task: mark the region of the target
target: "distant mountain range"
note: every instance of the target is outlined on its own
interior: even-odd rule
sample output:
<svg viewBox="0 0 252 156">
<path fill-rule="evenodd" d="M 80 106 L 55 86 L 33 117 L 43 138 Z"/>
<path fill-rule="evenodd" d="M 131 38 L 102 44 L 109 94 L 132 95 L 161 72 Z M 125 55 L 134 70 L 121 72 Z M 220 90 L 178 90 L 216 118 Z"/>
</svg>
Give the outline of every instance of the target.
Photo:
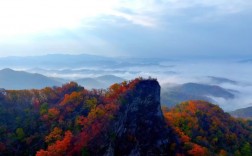
<svg viewBox="0 0 252 156">
<path fill-rule="evenodd" d="M 114 64 L 114 61 L 110 58 L 100 56 L 84 54 L 77 55 L 59 54 L 48 54 L 50 55 L 37 56 L 17 57 L 19 56 L 14 57 L 14 56 L 0 58 L 0 66 L 5 67 L 13 67 L 14 64 L 17 67 L 40 67 L 55 68 L 59 67 L 62 68 L 66 67 L 93 66 L 105 65 Z"/>
<path fill-rule="evenodd" d="M 203 100 L 211 102 L 216 102 L 210 97 L 220 97 L 226 99 L 230 99 L 234 98 L 233 92 L 220 87 L 215 85 L 211 85 L 192 83 L 186 83 L 181 85 L 163 85 L 162 88 L 161 100 L 162 104 L 165 104 L 169 106 L 173 106 L 178 103 L 189 100 Z M 41 74 L 32 73 L 21 71 L 17 71 L 7 68 L 0 71 L 0 88 L 21 90 L 19 89 L 40 89 L 46 87 L 59 86 L 70 81 L 65 79 L 52 77 L 47 77 Z M 119 83 L 125 81 L 123 78 L 112 75 L 102 75 L 104 76 L 92 77 L 88 77 L 74 80 L 74 81 L 88 89 L 96 88 L 94 89 L 106 88 L 115 83 Z"/>
<path fill-rule="evenodd" d="M 47 77 L 41 74 L 25 72 L 26 71 L 17 71 L 7 68 L 0 70 L 0 88 L 9 89 L 13 89 L 17 90 L 24 89 L 40 89 L 46 87 L 59 86 L 70 81 L 65 79 L 52 77 Z M 95 88 L 96 89 L 109 87 L 111 84 L 123 82 L 125 79 L 112 75 L 105 75 L 101 76 L 92 78 L 85 78 L 74 80 L 75 81 L 86 88 L 89 89 Z"/>
<path fill-rule="evenodd" d="M 238 109 L 234 111 L 230 112 L 229 112 L 232 116 L 242 118 L 248 118 L 252 119 L 252 106 L 250 106 L 250 107 Z"/>
<path fill-rule="evenodd" d="M 160 61 L 161 62 L 168 59 L 154 58 L 148 58 L 144 59 L 140 58 L 136 58 L 108 57 L 95 55 L 83 54 L 74 55 L 66 54 L 47 54 L 49 55 L 35 56 L 21 56 L 23 57 L 18 56 L 0 57 L 0 67 L 5 68 L 29 68 L 34 67 L 38 68 L 53 69 L 75 68 L 92 67 L 113 68 L 113 69 L 125 67 L 135 67 L 150 66 L 169 67 L 165 65 L 160 65 Z"/>
<path fill-rule="evenodd" d="M 15 71 L 11 69 L 7 68 L 6 69 L 0 70 L 0 88 L 10 89 L 14 89 L 18 90 L 23 89 L 40 89 L 45 87 L 48 86 L 52 87 L 53 86 L 61 86 L 61 83 L 53 79 L 40 74 L 34 74 L 22 71 Z"/>
<path fill-rule="evenodd" d="M 84 78 L 75 80 L 77 83 L 85 87 L 86 88 L 90 89 L 94 88 L 98 89 L 96 88 L 106 88 L 110 86 L 112 84 L 116 83 L 120 83 L 124 81 L 125 81 L 125 79 L 112 75 L 103 75 L 105 76 L 101 76 L 92 78 Z"/>
<path fill-rule="evenodd" d="M 186 84 L 178 85 L 163 85 L 162 88 L 161 99 L 161 103 L 168 106 L 173 106 L 184 101 L 191 100 L 204 100 L 210 102 L 215 102 L 213 98 L 211 97 L 217 97 L 227 99 L 231 99 L 235 97 L 235 96 L 232 91 L 228 90 L 216 85 L 212 85 L 193 83 L 184 83 Z"/>
<path fill-rule="evenodd" d="M 244 59 L 237 62 L 241 63 L 252 63 L 252 59 Z"/>
<path fill-rule="evenodd" d="M 230 79 L 219 77 L 211 76 L 206 77 L 210 80 L 210 83 L 217 84 L 229 83 L 230 84 L 237 85 L 238 83 L 239 82 Z"/>
</svg>

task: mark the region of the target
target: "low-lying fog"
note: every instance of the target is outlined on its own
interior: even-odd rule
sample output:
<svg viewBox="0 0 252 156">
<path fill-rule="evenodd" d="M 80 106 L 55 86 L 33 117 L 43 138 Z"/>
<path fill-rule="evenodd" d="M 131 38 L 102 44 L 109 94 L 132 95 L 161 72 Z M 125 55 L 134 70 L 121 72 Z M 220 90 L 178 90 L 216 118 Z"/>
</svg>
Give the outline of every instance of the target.
<svg viewBox="0 0 252 156">
<path fill-rule="evenodd" d="M 246 62 L 239 62 L 239 60 L 222 60 L 209 60 L 177 61 L 173 60 L 167 61 L 161 60 L 156 63 L 147 63 L 137 62 L 127 64 L 127 60 L 124 62 L 114 66 L 97 66 L 91 67 L 89 66 L 65 68 L 64 69 L 52 68 L 51 69 L 40 67 L 25 69 L 27 72 L 38 73 L 45 75 L 49 77 L 55 77 L 64 79 L 69 80 L 74 80 L 82 78 L 91 77 L 95 77 L 105 75 L 114 75 L 122 78 L 128 80 L 133 79 L 140 76 L 143 77 L 148 78 L 149 76 L 153 78 L 157 78 L 161 85 L 161 86 L 165 86 L 165 84 L 181 84 L 189 82 L 200 83 L 204 84 L 217 85 L 226 89 L 234 90 L 235 95 L 234 99 L 227 99 L 212 97 L 211 98 L 226 111 L 230 111 L 238 108 L 242 108 L 247 107 L 252 105 L 252 63 Z"/>
<path fill-rule="evenodd" d="M 229 111 L 239 108 L 243 108 L 245 107 L 252 106 L 252 63 L 241 63 L 234 61 L 226 61 L 218 60 L 220 61 L 203 62 L 205 61 L 199 62 L 181 62 L 172 69 L 178 73 L 177 75 L 169 76 L 170 78 L 161 77 L 160 80 L 161 83 L 169 82 L 177 83 L 192 82 L 209 84 L 216 85 L 220 86 L 226 89 L 234 90 L 240 92 L 235 94 L 235 98 L 227 100 L 222 98 L 216 98 L 212 97 L 224 110 Z M 212 80 L 208 76 L 220 78 L 225 78 L 225 80 L 218 82 Z"/>
</svg>

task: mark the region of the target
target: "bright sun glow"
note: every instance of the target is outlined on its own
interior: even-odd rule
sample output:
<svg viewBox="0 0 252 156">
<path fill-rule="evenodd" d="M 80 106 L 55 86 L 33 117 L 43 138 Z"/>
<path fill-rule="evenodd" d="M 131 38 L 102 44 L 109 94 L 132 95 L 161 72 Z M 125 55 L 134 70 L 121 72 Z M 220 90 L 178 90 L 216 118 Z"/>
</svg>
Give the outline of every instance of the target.
<svg viewBox="0 0 252 156">
<path fill-rule="evenodd" d="M 1 38 L 7 37 L 6 38 L 20 35 L 24 35 L 37 33 L 59 29 L 71 29 L 79 27 L 85 25 L 85 21 L 91 18 L 110 13 L 116 7 L 117 3 L 115 0 L 91 0 L 46 0 L 9 0 L 7 1 L 0 1 L 0 34 Z"/>
</svg>

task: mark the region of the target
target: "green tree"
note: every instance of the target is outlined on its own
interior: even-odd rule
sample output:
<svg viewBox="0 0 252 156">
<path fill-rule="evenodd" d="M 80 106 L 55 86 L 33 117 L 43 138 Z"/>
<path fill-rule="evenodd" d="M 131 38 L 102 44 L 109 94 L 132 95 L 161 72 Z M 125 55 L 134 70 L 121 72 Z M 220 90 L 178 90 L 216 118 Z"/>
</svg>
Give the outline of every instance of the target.
<svg viewBox="0 0 252 156">
<path fill-rule="evenodd" d="M 243 146 L 241 150 L 241 155 L 244 156 L 251 156 L 252 155 L 251 146 L 247 141 Z"/>
<path fill-rule="evenodd" d="M 40 115 L 46 114 L 48 111 L 48 103 L 43 103 L 40 107 Z"/>
<path fill-rule="evenodd" d="M 16 131 L 16 135 L 18 140 L 22 140 L 25 136 L 25 134 L 23 130 L 23 128 L 17 128 Z"/>
<path fill-rule="evenodd" d="M 236 150 L 234 154 L 234 156 L 241 156 L 241 154 L 239 150 Z"/>
<path fill-rule="evenodd" d="M 93 98 L 86 100 L 85 103 L 84 107 L 88 109 L 89 110 L 94 109 L 96 107 L 97 103 L 97 100 L 94 96 Z"/>
</svg>

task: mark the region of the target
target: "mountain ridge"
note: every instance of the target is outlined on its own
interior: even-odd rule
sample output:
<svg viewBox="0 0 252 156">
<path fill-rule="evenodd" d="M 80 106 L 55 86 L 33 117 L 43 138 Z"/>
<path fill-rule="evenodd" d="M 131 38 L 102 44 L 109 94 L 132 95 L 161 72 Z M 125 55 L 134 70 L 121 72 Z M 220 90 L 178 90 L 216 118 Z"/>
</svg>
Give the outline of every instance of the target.
<svg viewBox="0 0 252 156">
<path fill-rule="evenodd" d="M 252 143 L 252 123 L 248 120 L 238 120 L 233 118 L 216 105 L 201 101 L 191 101 L 183 103 L 171 109 L 164 109 L 161 112 L 160 97 L 160 86 L 156 79 L 146 79 L 138 78 L 133 80 L 113 84 L 106 90 L 88 90 L 74 82 L 68 83 L 60 87 L 47 87 L 40 90 L 4 90 L 0 92 L 0 155 L 31 155 L 44 156 L 53 155 L 57 156 L 66 155 L 155 155 L 202 155 L 207 156 L 224 154 L 233 156 L 233 152 L 244 155 L 252 155 L 250 147 Z"/>
<path fill-rule="evenodd" d="M 242 108 L 229 112 L 232 116 L 239 118 L 245 118 L 252 119 L 252 106 L 244 108 Z"/>
<path fill-rule="evenodd" d="M 178 85 L 163 85 L 161 95 L 161 102 L 162 104 L 166 104 L 167 106 L 172 107 L 181 102 L 191 100 L 203 100 L 214 103 L 217 102 L 211 97 L 218 97 L 226 99 L 231 99 L 235 98 L 235 91 L 228 90 L 216 85 L 210 85 L 206 84 L 196 83 L 188 82 L 190 83 L 186 83 Z"/>
<path fill-rule="evenodd" d="M 59 82 L 40 74 L 36 73 L 30 73 L 23 71 L 15 71 L 9 68 L 5 68 L 5 69 L 0 70 L 0 86 L 1 88 L 10 89 L 40 89 L 45 87 L 46 86 L 60 86 L 61 84 Z"/>
</svg>

